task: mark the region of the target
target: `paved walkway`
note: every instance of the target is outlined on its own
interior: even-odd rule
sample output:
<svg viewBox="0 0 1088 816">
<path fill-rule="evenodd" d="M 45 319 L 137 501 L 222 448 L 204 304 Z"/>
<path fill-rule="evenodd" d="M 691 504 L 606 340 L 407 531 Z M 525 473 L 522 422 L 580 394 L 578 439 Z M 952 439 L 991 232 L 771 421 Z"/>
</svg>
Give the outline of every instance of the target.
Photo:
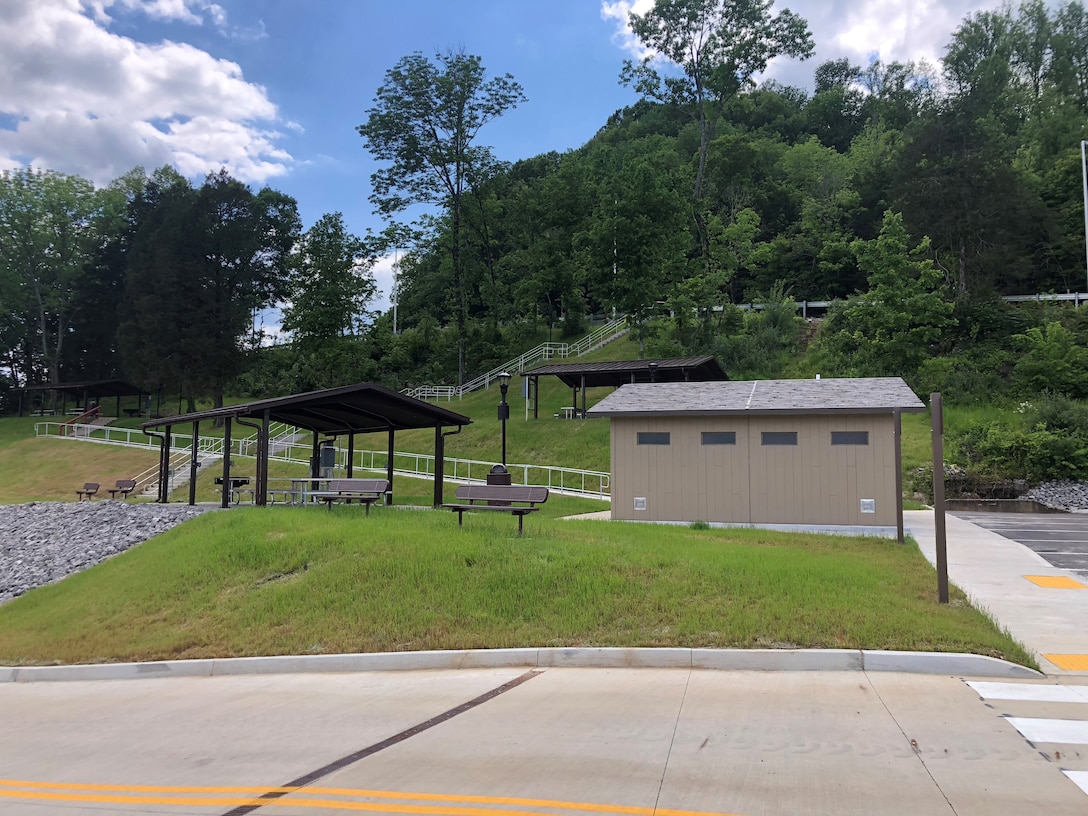
<svg viewBox="0 0 1088 816">
<path fill-rule="evenodd" d="M 952 515 L 946 515 L 948 573 L 950 580 L 964 591 L 976 606 L 986 611 L 1004 628 L 1036 655 L 1042 669 L 1046 674 L 1088 673 L 1088 589 L 1077 588 L 1076 574 L 1056 567 L 1026 546 Z M 927 558 L 935 564 L 935 532 L 933 511 L 905 511 L 905 526 Z"/>
<path fill-rule="evenodd" d="M 61 683 L 0 684 L 5 736 L 0 743 L 0 812 L 7 816 L 176 814 L 218 816 L 319 816 L 361 811 L 440 816 L 799 816 L 1002 816 L 1038 813 L 1048 816 L 1083 816 L 1088 810 L 1085 749 L 1044 719 L 1073 716 L 1088 705 L 1080 677 L 969 685 L 958 677 L 871 672 L 721 672 L 690 669 L 509 669 L 280 675 Z"/>
</svg>

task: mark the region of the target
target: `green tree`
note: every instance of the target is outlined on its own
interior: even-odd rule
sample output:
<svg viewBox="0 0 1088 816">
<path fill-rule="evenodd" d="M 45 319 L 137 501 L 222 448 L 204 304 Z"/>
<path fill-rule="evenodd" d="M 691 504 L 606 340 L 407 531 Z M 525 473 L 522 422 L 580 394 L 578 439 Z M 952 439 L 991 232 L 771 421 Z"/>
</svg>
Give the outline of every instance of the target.
<svg viewBox="0 0 1088 816">
<path fill-rule="evenodd" d="M 300 229 L 295 200 L 267 187 L 256 193 L 224 172 L 209 175 L 197 191 L 173 172 L 158 172 L 134 205 L 138 226 L 127 265 L 127 305 L 120 335 L 127 366 L 147 387 L 165 386 L 191 397 L 198 394 L 212 396 L 216 408 L 222 405 L 227 384 L 245 369 L 248 353 L 261 341 L 254 331 L 254 313 L 284 299 L 287 294 L 287 266 Z"/>
<path fill-rule="evenodd" d="M 821 329 L 819 339 L 821 346 L 830 353 L 844 374 L 855 376 L 913 376 L 952 323 L 952 304 L 942 296 L 942 277 L 931 261 L 924 259 L 929 243 L 924 240 L 911 252 L 901 214 L 885 213 L 881 234 L 873 241 L 856 240 L 853 244 L 860 268 L 868 274 L 869 292 L 850 299 L 831 313 Z"/>
<path fill-rule="evenodd" d="M 51 171 L 27 169 L 0 173 L 0 294 L 4 294 L 5 310 L 22 311 L 23 317 L 17 319 L 35 346 L 34 359 L 25 361 L 23 367 L 27 377 L 33 379 L 39 364 L 50 383 L 59 383 L 62 363 L 83 277 L 95 246 L 100 242 L 98 213 L 103 205 L 103 198 L 88 180 Z"/>
<path fill-rule="evenodd" d="M 686 230 L 687 214 L 683 189 L 689 176 L 665 138 L 658 137 L 641 140 L 608 154 L 609 168 L 599 189 L 596 212 L 579 239 L 586 250 L 590 292 L 602 303 L 628 315 L 642 352 L 649 327 L 648 321 L 673 284 L 681 279 L 686 265 L 686 249 L 690 243 Z M 678 308 L 691 309 L 691 303 Z"/>
<path fill-rule="evenodd" d="M 291 333 L 293 345 L 311 380 L 306 385 L 327 387 L 356 381 L 359 371 L 348 363 L 360 346 L 360 337 L 368 316 L 367 307 L 377 294 L 372 268 L 374 261 L 364 241 L 346 230 L 341 213 L 325 214 L 301 237 L 291 262 L 289 303 L 283 309 L 283 328 Z"/>
<path fill-rule="evenodd" d="M 806 58 L 814 51 L 806 20 L 787 10 L 771 15 L 772 0 L 656 0 L 654 6 L 643 15 L 630 14 L 630 27 L 650 54 L 638 64 L 626 60 L 621 75 L 621 83 L 632 85 L 642 96 L 686 110 L 698 125 L 697 160 L 692 189 L 695 223 L 699 238 L 701 259 L 709 266 L 711 258 L 705 200 L 708 150 L 717 132 L 727 102 L 753 84 L 753 77 L 765 70 L 770 60 L 782 55 Z"/>
<path fill-rule="evenodd" d="M 458 361 L 458 383 L 465 380 L 465 348 L 468 305 L 462 254 L 462 209 L 466 191 L 479 180 L 492 159 L 489 149 L 476 143 L 481 128 L 526 99 L 519 84 L 508 74 L 486 80 L 481 58 L 460 51 L 436 55 L 437 66 L 418 52 L 402 58 L 385 76 L 384 84 L 379 88 L 366 122 L 356 128 L 377 160 L 390 163 L 372 175 L 373 193 L 370 199 L 387 219 L 418 203 L 444 206 L 450 216 L 450 253 L 455 314 L 459 344 Z"/>
<path fill-rule="evenodd" d="M 1050 321 L 1044 326 L 1031 327 L 1025 332 L 1014 337 L 1021 354 L 1013 370 L 1013 378 L 1023 394 L 1028 396 L 1051 392 L 1078 399 L 1088 397 L 1088 349 L 1077 345 L 1074 333 L 1056 321 Z"/>
</svg>

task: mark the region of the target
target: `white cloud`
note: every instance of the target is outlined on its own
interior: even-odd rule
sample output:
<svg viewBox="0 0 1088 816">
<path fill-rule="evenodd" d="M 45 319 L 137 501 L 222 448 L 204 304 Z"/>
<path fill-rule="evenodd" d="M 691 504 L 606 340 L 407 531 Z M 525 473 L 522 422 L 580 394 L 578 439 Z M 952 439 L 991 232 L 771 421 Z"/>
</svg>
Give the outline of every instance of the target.
<svg viewBox="0 0 1088 816">
<path fill-rule="evenodd" d="M 190 23 L 208 17 L 215 25 L 226 21 L 219 6 L 200 0 L 97 0 L 4 0 L 0 9 L 0 111 L 16 123 L 0 129 L 0 167 L 31 163 L 85 176 L 101 183 L 141 163 L 148 169 L 169 162 L 189 176 L 225 168 L 241 180 L 259 183 L 288 171 L 293 158 L 275 143 L 280 136 L 277 110 L 262 87 L 245 80 L 240 66 L 182 42 L 142 43 L 107 30 L 109 8 L 132 8 L 158 18 Z"/>
<path fill-rule="evenodd" d="M 775 13 L 786 7 L 808 20 L 815 45 L 815 56 L 804 63 L 790 57 L 773 61 L 766 74 L 787 84 L 809 87 L 816 67 L 823 61 L 845 57 L 864 67 L 873 55 L 885 62 L 927 60 L 937 68 L 952 34 L 967 15 L 977 11 L 997 9 L 1002 5 L 1001 0 L 914 0 L 910 3 L 894 0 L 791 0 L 787 3 L 778 2 L 771 9 Z M 653 6 L 653 0 L 601 0 L 602 19 L 615 21 L 618 26 L 612 40 L 619 48 L 635 58 L 642 58 L 647 52 L 633 35 L 627 23 L 628 13 L 642 14 Z"/>
<path fill-rule="evenodd" d="M 612 40 L 621 50 L 627 52 L 632 59 L 640 60 L 652 53 L 650 49 L 645 48 L 631 30 L 629 24 L 629 14 L 633 12 L 641 16 L 654 6 L 653 0 L 603 0 L 601 6 L 601 18 L 607 21 L 613 21 L 616 25 L 616 30 L 613 35 Z"/>
<path fill-rule="evenodd" d="M 111 20 L 107 10 L 116 5 L 126 10 L 142 12 L 153 19 L 183 22 L 198 25 L 203 24 L 205 14 L 217 26 L 226 26 L 226 11 L 219 5 L 203 0 L 83 0 L 83 5 L 93 11 L 96 20 L 105 23 Z"/>
</svg>

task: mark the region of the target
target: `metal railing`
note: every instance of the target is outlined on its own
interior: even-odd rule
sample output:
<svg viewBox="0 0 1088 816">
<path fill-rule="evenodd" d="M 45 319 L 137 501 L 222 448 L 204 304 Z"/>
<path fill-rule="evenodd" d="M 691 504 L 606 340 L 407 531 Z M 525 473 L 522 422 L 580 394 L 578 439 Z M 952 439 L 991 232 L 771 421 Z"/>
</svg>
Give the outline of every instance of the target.
<svg viewBox="0 0 1088 816">
<path fill-rule="evenodd" d="M 610 473 L 598 471 L 554 466 L 525 464 L 508 464 L 507 468 L 521 484 L 546 486 L 558 492 L 610 500 Z M 88 435 L 72 433 L 70 426 L 54 422 L 35 423 L 35 436 L 62 438 L 159 450 L 159 440 L 132 429 L 100 427 Z M 454 481 L 482 484 L 496 462 L 445 457 L 444 478 Z M 395 472 L 407 476 L 433 479 L 435 456 L 428 454 L 394 451 L 393 466 Z M 192 452 L 192 434 L 171 434 L 170 475 L 187 470 Z M 356 450 L 352 469 L 386 473 L 388 462 L 388 451 Z M 312 451 L 310 446 L 291 442 L 268 454 L 271 459 L 309 466 Z M 197 445 L 198 456 L 224 456 L 223 438 L 200 436 Z M 136 476 L 138 489 L 146 490 L 155 485 L 159 470 L 157 465 Z M 243 449 L 250 449 L 249 440 L 232 440 L 230 455 L 255 460 L 255 453 L 247 453 Z M 337 446 L 337 470 L 346 470 L 347 449 Z"/>
<path fill-rule="evenodd" d="M 586 354 L 626 334 L 628 330 L 625 316 L 609 321 L 575 343 L 559 343 L 545 342 L 509 361 L 459 386 L 437 385 L 423 385 L 412 388 L 403 389 L 401 393 L 420 399 L 451 400 L 455 397 L 459 398 L 481 388 L 489 388 L 502 372 L 513 373 L 522 373 L 533 363 L 557 358 L 562 359 Z"/>
</svg>

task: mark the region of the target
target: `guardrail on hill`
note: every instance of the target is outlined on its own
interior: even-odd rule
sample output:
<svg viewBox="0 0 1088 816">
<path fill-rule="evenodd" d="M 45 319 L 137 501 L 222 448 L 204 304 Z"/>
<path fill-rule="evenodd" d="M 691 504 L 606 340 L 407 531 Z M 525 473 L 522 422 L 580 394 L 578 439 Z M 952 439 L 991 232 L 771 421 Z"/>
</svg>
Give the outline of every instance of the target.
<svg viewBox="0 0 1088 816">
<path fill-rule="evenodd" d="M 545 342 L 498 367 L 459 386 L 437 385 L 423 385 L 402 390 L 403 394 L 420 399 L 446 399 L 461 398 L 465 395 L 481 388 L 489 388 L 501 373 L 520 373 L 536 362 L 584 355 L 626 334 L 628 330 L 625 316 L 606 323 L 575 343 L 559 343 Z"/>
</svg>

